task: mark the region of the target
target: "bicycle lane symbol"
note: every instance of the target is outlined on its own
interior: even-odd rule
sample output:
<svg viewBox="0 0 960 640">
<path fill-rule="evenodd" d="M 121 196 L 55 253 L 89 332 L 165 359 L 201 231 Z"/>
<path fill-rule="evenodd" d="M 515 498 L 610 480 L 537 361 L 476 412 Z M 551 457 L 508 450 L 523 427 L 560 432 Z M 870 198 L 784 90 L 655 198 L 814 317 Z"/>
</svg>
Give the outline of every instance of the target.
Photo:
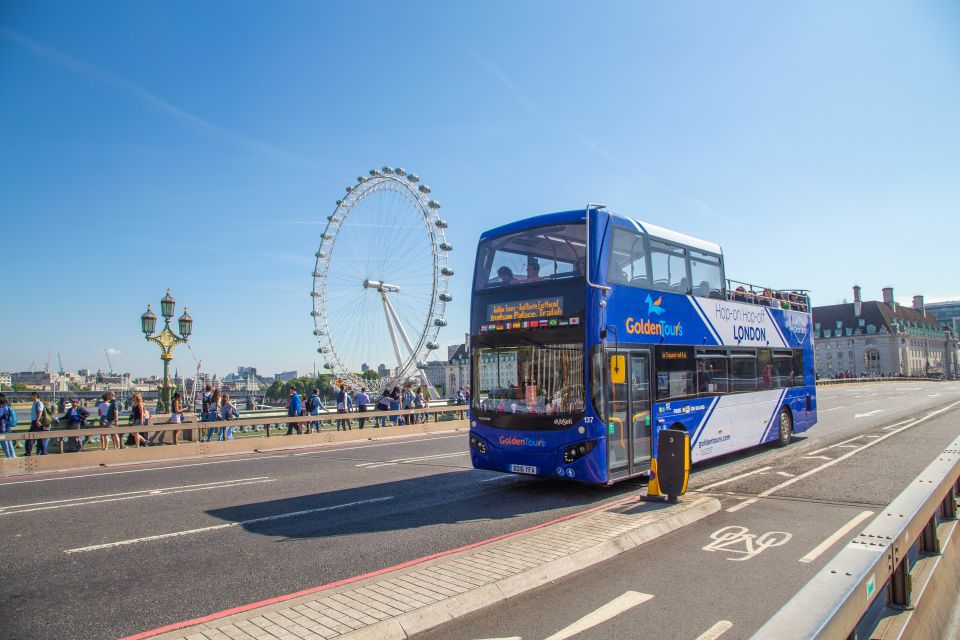
<svg viewBox="0 0 960 640">
<path fill-rule="evenodd" d="M 728 557 L 727 560 L 736 561 L 746 561 L 771 548 L 784 545 L 792 539 L 792 534 L 787 532 L 773 531 L 758 535 L 750 533 L 748 528 L 739 526 L 730 526 L 719 529 L 710 535 L 712 541 L 701 549 L 707 551 L 715 551 L 735 554 L 742 557 Z"/>
</svg>

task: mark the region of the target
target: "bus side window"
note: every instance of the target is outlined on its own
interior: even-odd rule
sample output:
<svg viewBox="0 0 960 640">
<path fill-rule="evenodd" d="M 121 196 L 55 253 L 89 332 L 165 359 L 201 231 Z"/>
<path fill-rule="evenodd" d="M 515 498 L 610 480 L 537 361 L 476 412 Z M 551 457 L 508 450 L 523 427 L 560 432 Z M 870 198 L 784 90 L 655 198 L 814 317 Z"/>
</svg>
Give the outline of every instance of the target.
<svg viewBox="0 0 960 640">
<path fill-rule="evenodd" d="M 640 287 L 649 287 L 649 283 L 646 250 L 646 238 L 640 234 L 620 227 L 614 227 L 608 269 L 608 281 Z"/>
<path fill-rule="evenodd" d="M 762 391 L 779 388 L 776 384 L 775 377 L 774 368 L 772 360 L 772 353 L 770 349 L 762 348 L 757 349 L 757 389 Z"/>
<path fill-rule="evenodd" d="M 775 352 L 773 359 L 775 374 L 775 388 L 781 388 L 795 386 L 793 366 L 793 354 L 789 352 Z"/>
<path fill-rule="evenodd" d="M 803 351 L 800 349 L 793 349 L 793 386 L 799 386 L 804 384 L 804 364 Z"/>
<path fill-rule="evenodd" d="M 757 390 L 757 362 L 755 354 L 751 352 L 732 352 L 731 357 L 731 392 L 749 392 Z"/>
<path fill-rule="evenodd" d="M 688 294 L 691 289 L 685 249 L 656 241 L 650 241 L 650 248 L 652 286 L 656 289 Z"/>
</svg>

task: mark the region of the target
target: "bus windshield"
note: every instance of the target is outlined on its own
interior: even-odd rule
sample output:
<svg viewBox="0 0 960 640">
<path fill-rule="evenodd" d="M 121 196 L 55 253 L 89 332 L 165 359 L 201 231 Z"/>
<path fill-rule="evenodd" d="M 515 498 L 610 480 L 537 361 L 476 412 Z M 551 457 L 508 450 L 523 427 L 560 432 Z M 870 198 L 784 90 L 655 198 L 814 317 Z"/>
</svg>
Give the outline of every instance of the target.
<svg viewBox="0 0 960 640">
<path fill-rule="evenodd" d="M 538 227 L 482 241 L 479 246 L 475 285 L 478 290 L 496 287 L 579 277 L 583 277 L 586 261 L 585 226 L 581 223 Z"/>
<path fill-rule="evenodd" d="M 503 414 L 544 415 L 558 415 L 580 413 L 584 411 L 584 348 L 582 343 L 548 343 L 544 344 L 503 347 L 475 347 L 473 405 L 475 410 Z"/>
</svg>

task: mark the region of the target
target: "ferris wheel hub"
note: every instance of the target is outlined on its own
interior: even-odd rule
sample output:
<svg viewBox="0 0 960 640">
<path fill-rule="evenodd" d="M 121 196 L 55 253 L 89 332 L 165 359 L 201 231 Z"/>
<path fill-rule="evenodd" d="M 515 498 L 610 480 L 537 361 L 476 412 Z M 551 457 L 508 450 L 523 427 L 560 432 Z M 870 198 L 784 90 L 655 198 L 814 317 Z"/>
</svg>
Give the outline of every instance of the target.
<svg viewBox="0 0 960 640">
<path fill-rule="evenodd" d="M 382 281 L 369 279 L 365 279 L 363 282 L 363 288 L 375 289 L 380 292 L 399 292 L 400 288 L 399 286 L 386 283 Z"/>
</svg>

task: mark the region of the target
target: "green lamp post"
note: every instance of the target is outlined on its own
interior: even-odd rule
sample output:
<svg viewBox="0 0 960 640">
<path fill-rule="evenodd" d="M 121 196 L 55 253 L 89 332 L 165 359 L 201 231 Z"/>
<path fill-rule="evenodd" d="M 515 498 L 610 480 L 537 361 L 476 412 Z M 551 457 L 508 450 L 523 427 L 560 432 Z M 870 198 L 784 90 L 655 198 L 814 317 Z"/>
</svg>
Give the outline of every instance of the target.
<svg viewBox="0 0 960 640">
<path fill-rule="evenodd" d="M 161 313 L 165 321 L 165 327 L 158 333 L 154 334 L 158 317 L 153 313 L 149 304 L 147 310 L 141 317 L 141 328 L 147 341 L 156 343 L 161 349 L 161 358 L 163 362 L 163 382 L 160 394 L 160 410 L 169 411 L 172 395 L 172 385 L 169 380 L 169 364 L 173 357 L 173 352 L 175 345 L 187 342 L 192 330 L 192 319 L 187 312 L 186 307 L 178 320 L 180 336 L 173 332 L 170 327 L 170 322 L 174 314 L 175 300 L 168 289 L 166 294 L 161 301 Z"/>
</svg>

